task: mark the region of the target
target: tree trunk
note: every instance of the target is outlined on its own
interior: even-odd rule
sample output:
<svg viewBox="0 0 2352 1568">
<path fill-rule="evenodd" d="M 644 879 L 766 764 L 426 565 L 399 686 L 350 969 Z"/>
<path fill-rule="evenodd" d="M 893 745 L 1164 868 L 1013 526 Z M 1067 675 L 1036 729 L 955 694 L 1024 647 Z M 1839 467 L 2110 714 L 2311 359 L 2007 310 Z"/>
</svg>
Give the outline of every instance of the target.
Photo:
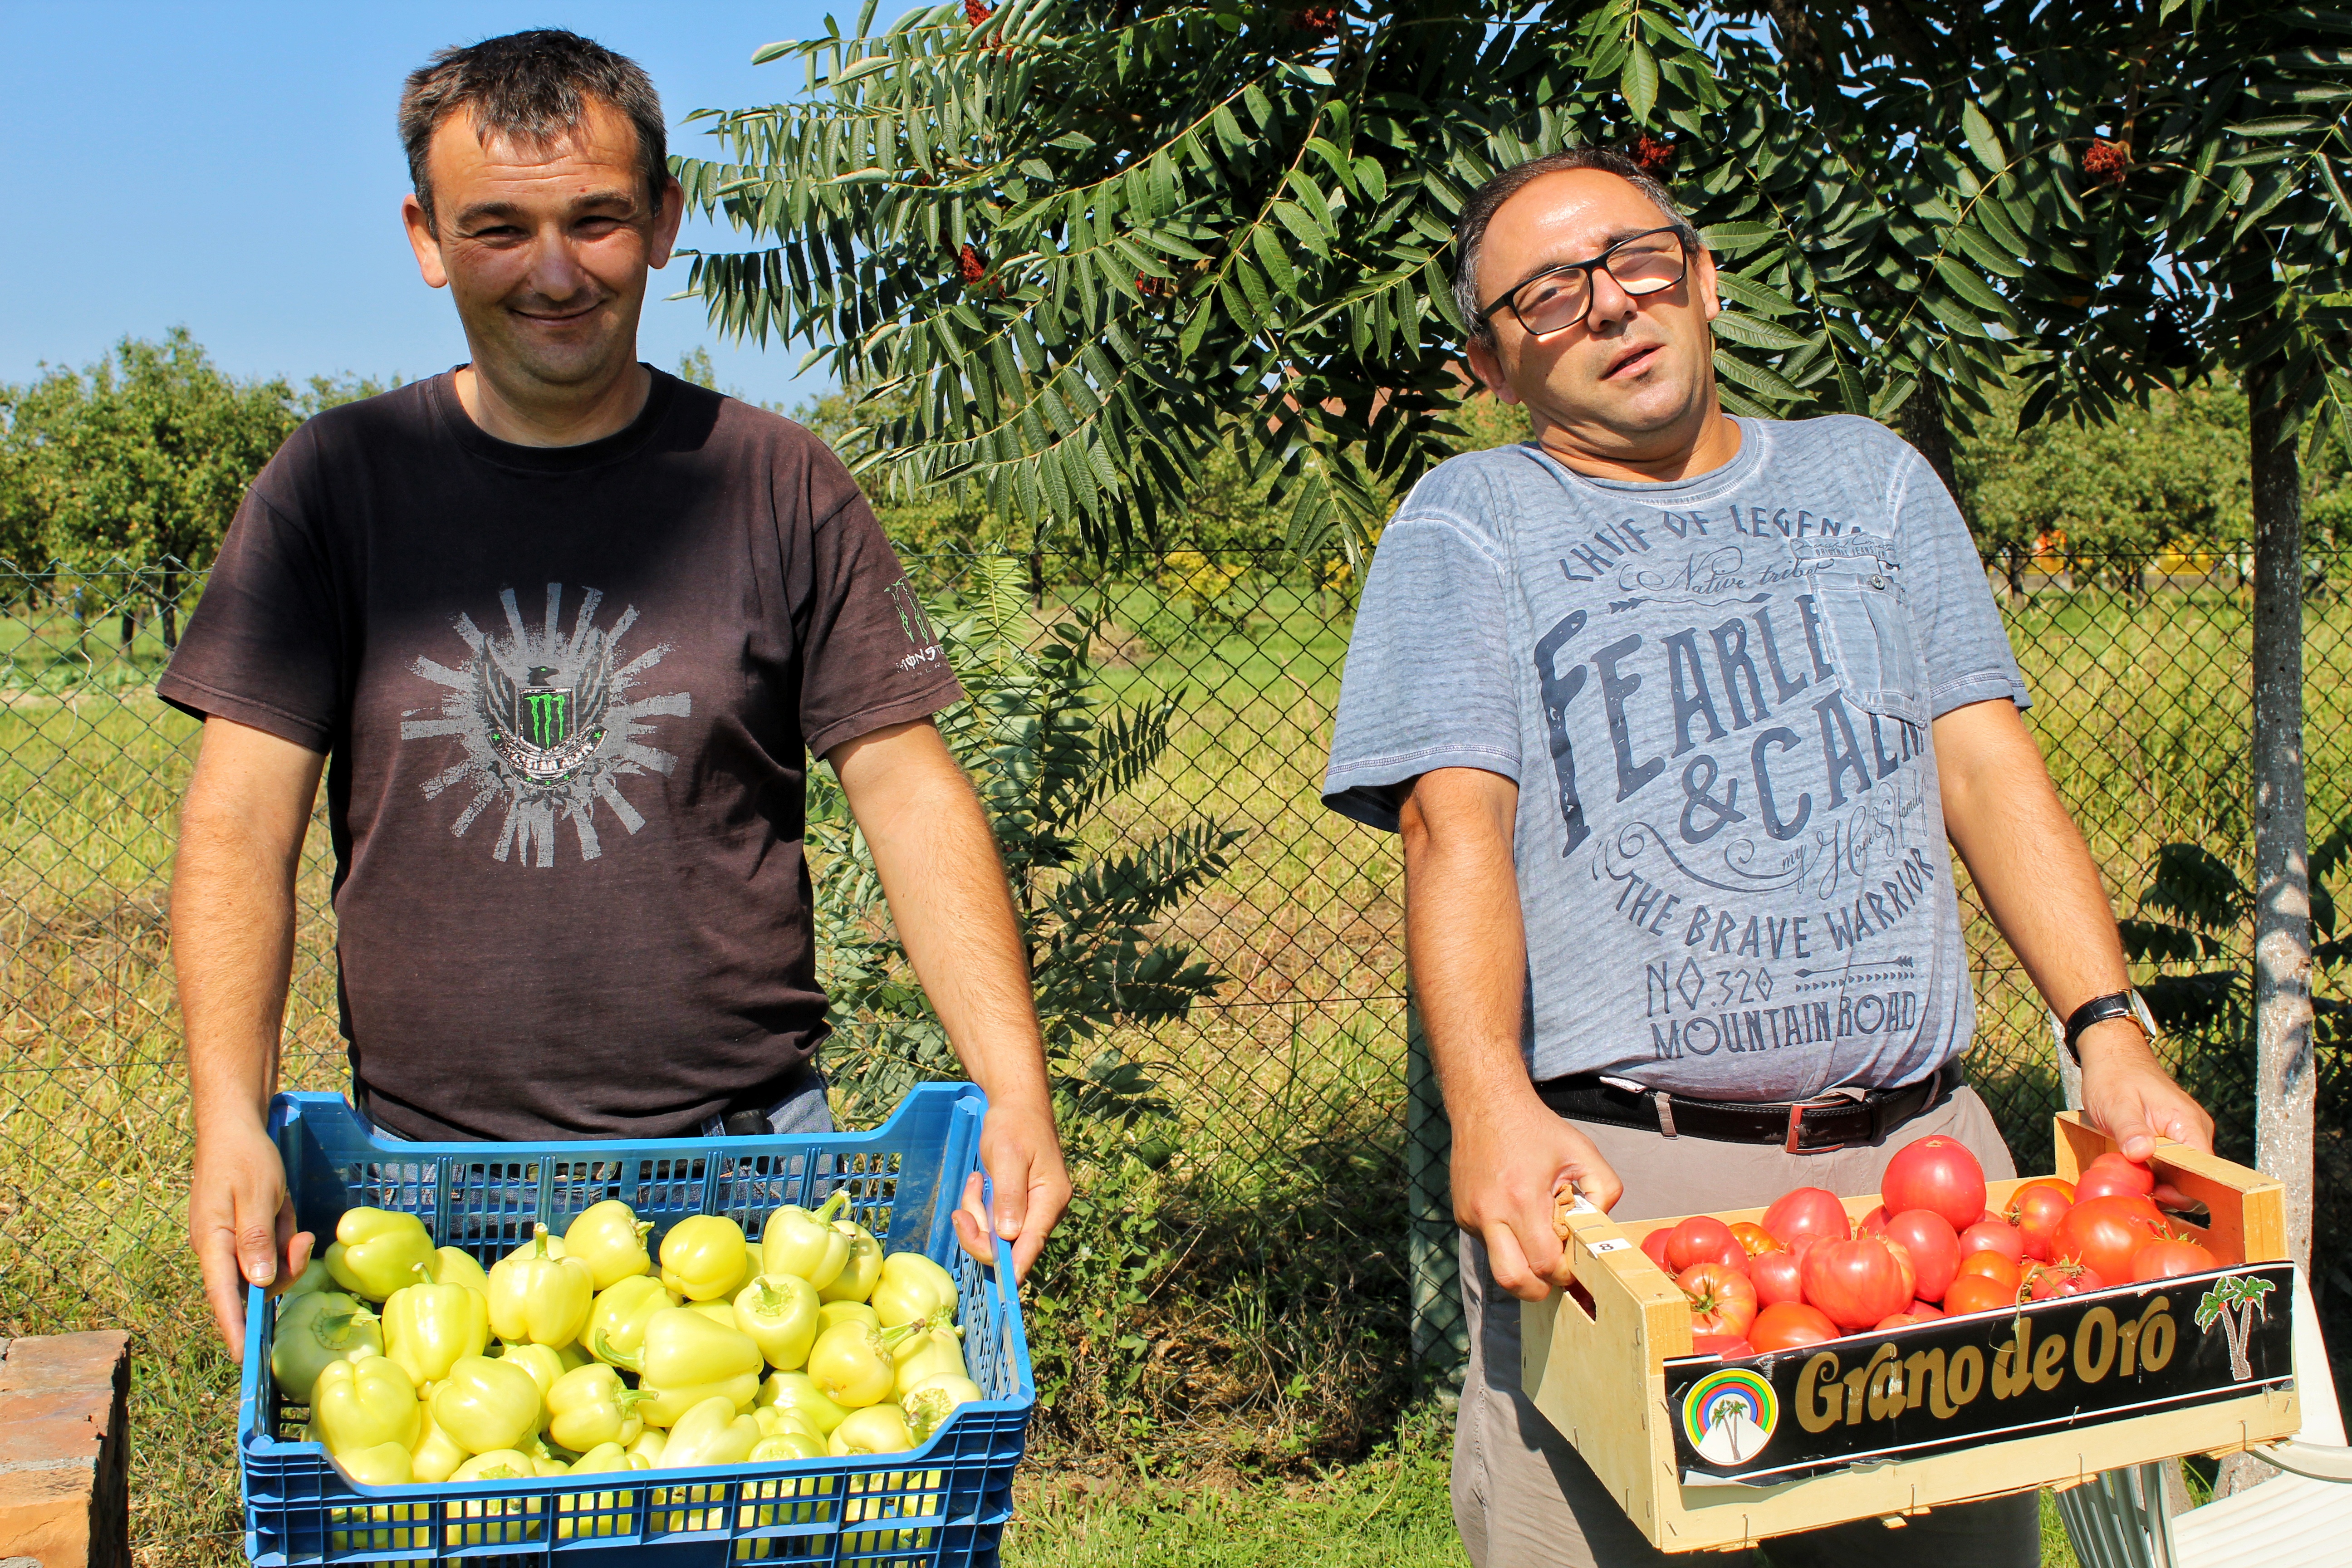
<svg viewBox="0 0 2352 1568">
<path fill-rule="evenodd" d="M 180 589 L 180 575 L 176 567 L 167 566 L 163 572 L 162 591 L 157 602 L 162 639 L 167 653 L 177 650 L 177 616 Z"/>
<path fill-rule="evenodd" d="M 138 626 L 138 619 L 135 600 L 125 600 L 120 611 L 120 629 L 121 648 L 126 658 L 131 655 Z"/>
<path fill-rule="evenodd" d="M 1034 540 L 1028 554 L 1029 583 L 1034 610 L 1043 613 L 1045 589 L 1043 550 Z"/>
<path fill-rule="evenodd" d="M 2252 1040 L 2257 1079 L 2257 1166 L 2285 1184 L 2287 1250 L 2300 1267 L 2309 1266 L 2312 1219 L 2314 1140 L 2312 943 L 2303 729 L 2302 529 L 2297 450 L 2293 439 L 2281 441 L 2279 414 L 2268 405 L 2281 363 L 2274 359 L 2248 376 L 2254 555 L 2252 770 L 2254 793 L 2254 877 L 2256 892 Z M 2244 1456 L 2231 1456 L 2217 1479 L 2216 1495 L 2227 1495 L 2268 1479 L 2269 1468 Z"/>
<path fill-rule="evenodd" d="M 1919 386 L 1901 409 L 1902 435 L 1927 459 L 1966 517 L 1969 509 L 1963 503 L 1953 458 L 1951 440 L 1938 386 L 1931 380 L 1923 378 Z"/>
<path fill-rule="evenodd" d="M 2252 637 L 2255 921 L 2254 1040 L 2257 1078 L 2257 1165 L 2286 1184 L 2287 1250 L 2300 1267 L 2309 1267 L 2312 1221 L 2315 1080 L 2313 1068 L 2312 946 L 2303 718 L 2302 526 L 2297 449 L 2292 439 L 2281 442 L 2277 412 L 2265 407 L 2277 362 L 2250 378 L 2255 578 Z"/>
</svg>

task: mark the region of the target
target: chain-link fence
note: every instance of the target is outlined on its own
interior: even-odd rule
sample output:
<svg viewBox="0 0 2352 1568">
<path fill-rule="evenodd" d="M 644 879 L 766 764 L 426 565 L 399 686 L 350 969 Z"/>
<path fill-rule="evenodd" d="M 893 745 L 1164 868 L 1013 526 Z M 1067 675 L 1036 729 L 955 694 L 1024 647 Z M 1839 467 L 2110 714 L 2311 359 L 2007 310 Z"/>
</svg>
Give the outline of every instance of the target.
<svg viewBox="0 0 2352 1568">
<path fill-rule="evenodd" d="M 1226 869 L 1176 910 L 1164 930 L 1222 975 L 1213 996 L 1178 1021 L 1126 1030 L 1118 1041 L 1168 1106 L 1099 1144 L 1089 1178 L 1128 1195 L 1073 1218 L 1088 1256 L 1041 1273 L 1035 1321 L 1054 1329 L 1058 1411 L 1265 1414 L 1306 1388 L 1309 1363 L 1357 1369 L 1357 1422 L 1297 1426 L 1305 1451 L 1341 1451 L 1362 1435 L 1367 1385 L 1404 1394 L 1444 1380 L 1460 1354 L 1442 1109 L 1424 1063 L 1409 1045 L 1397 846 L 1322 810 L 1317 795 L 1352 611 L 1354 578 L 1338 563 L 1181 552 L 1113 571 L 1047 554 L 1021 563 L 1038 621 L 1100 615 L 1093 662 L 1100 695 L 1126 709 L 1175 698 L 1171 741 L 1158 763 L 1089 830 L 1103 850 L 1204 819 L 1234 835 Z M 0 1335 L 113 1322 L 139 1331 L 142 1539 L 195 1531 L 232 1555 L 234 1394 L 182 1236 L 190 1131 L 163 931 L 174 812 L 194 759 L 196 725 L 156 701 L 151 686 L 202 574 L 54 569 L 0 577 Z M 1993 579 L 2036 705 L 2030 718 L 2123 912 L 2170 931 L 2195 925 L 2170 902 L 2142 900 L 2180 844 L 2242 879 L 2248 864 L 2249 590 L 2242 562 L 2179 557 L 2063 559 Z M 2046 1168 L 2058 1083 L 2043 1016 L 2015 962 L 1980 915 L 1969 926 L 1980 1001 L 1971 1072 L 2029 1168 Z M 2346 819 L 2352 612 L 2336 588 L 2352 560 L 2316 558 L 2306 625 L 2313 840 Z M 307 847 L 283 1086 L 341 1089 L 325 833 Z M 2205 1010 L 2172 1038 L 2180 1070 L 2216 1111 L 2226 1152 L 2251 1155 L 2254 1101 L 2242 992 L 2215 981 L 2180 993 Z M 2342 1035 L 2333 1010 L 2322 1016 L 2318 1282 L 2341 1344 L 2352 1346 L 2345 1240 L 2352 1187 Z M 2172 974 L 2242 969 L 2246 925 L 2224 886 L 2206 962 L 2161 965 Z M 971 561 L 910 561 L 918 584 L 952 616 Z M 1213 1296 L 1231 1332 L 1199 1329 Z"/>
</svg>

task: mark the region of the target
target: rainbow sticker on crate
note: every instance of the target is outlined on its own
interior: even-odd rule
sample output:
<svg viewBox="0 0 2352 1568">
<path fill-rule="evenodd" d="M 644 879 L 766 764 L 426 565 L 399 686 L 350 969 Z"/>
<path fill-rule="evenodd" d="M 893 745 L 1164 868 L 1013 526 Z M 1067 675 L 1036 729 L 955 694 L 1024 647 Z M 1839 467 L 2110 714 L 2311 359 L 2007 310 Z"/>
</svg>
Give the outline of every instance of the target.
<svg viewBox="0 0 2352 1568">
<path fill-rule="evenodd" d="M 1685 1430 L 1694 1448 L 1709 1462 L 1720 1466 L 1744 1464 L 1760 1453 L 1772 1437 L 1779 1417 L 1779 1405 L 1771 1383 L 1755 1371 L 1730 1366 L 1706 1376 L 1692 1387 L 1683 1401 L 1682 1416 Z"/>
</svg>

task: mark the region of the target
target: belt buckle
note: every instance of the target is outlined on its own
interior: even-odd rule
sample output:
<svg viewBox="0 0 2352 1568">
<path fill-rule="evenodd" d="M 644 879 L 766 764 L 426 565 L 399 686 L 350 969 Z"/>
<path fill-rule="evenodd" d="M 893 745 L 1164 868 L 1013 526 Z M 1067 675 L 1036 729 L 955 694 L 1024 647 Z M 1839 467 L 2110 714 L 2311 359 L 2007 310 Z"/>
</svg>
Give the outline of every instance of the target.
<svg viewBox="0 0 2352 1568">
<path fill-rule="evenodd" d="M 1847 1146 L 1843 1142 L 1815 1147 L 1801 1146 L 1802 1115 L 1808 1109 L 1828 1109 L 1832 1102 L 1819 1100 L 1790 1103 L 1783 1152 L 1792 1155 L 1801 1155 L 1838 1152 Z"/>
</svg>

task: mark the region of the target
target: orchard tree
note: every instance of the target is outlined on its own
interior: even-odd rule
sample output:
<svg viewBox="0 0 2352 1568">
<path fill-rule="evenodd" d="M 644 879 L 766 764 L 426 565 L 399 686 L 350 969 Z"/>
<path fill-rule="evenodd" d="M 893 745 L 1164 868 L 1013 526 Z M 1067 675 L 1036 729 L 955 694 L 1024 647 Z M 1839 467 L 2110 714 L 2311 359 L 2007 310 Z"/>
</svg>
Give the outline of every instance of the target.
<svg viewBox="0 0 2352 1568">
<path fill-rule="evenodd" d="M 63 412 L 48 423 L 37 461 L 47 479 L 50 548 L 83 570 L 153 574 L 165 647 L 176 646 L 177 603 L 186 569 L 209 563 L 249 483 L 299 421 L 296 395 L 283 380 L 236 382 L 220 372 L 184 329 L 174 329 L 160 342 L 125 337 L 108 356 L 81 374 L 53 373 L 74 386 L 54 391 Z M 313 385 L 310 401 L 325 406 L 359 389 L 323 381 Z M 136 629 L 135 602 L 127 590 L 121 605 L 126 646 Z"/>
</svg>

